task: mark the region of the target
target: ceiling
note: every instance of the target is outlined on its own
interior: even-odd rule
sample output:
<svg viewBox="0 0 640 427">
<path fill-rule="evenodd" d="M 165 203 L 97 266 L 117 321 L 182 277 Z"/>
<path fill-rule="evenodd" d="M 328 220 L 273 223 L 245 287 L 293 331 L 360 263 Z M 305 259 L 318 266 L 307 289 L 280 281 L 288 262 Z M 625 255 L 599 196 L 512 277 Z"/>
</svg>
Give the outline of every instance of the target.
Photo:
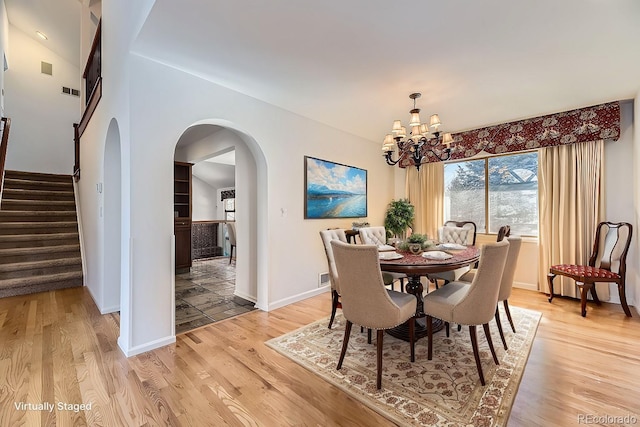
<svg viewBox="0 0 640 427">
<path fill-rule="evenodd" d="M 81 0 L 5 0 L 5 4 L 9 23 L 19 29 L 27 35 L 80 69 L 80 22 Z M 38 30 L 47 36 L 49 40 L 43 40 L 35 34 Z"/>
<path fill-rule="evenodd" d="M 616 100 L 633 99 L 640 89 L 640 2 L 636 0 L 482 0 L 425 1 L 421 0 L 325 0 L 318 2 L 243 0 L 157 0 L 133 48 L 135 52 L 191 72 L 258 99 L 379 143 L 388 132 L 394 119 L 408 120 L 412 92 L 423 93 L 418 102 L 424 122 L 431 113 L 438 113 L 443 123 L 441 130 L 454 132 Z M 9 22 L 73 63 L 78 63 L 80 0 L 5 0 Z M 49 36 L 49 41 L 40 41 L 35 34 L 38 29 Z"/>
<path fill-rule="evenodd" d="M 246 0 L 157 0 L 134 46 L 134 51 L 167 64 L 171 64 L 258 99 L 379 143 L 397 118 L 408 122 L 412 91 L 423 93 L 417 104 L 422 110 L 422 121 L 437 111 L 443 123 L 441 130 L 454 132 L 616 100 L 633 99 L 640 89 L 640 2 L 636 0 L 499 0 L 426 1 L 422 0 L 325 0 L 317 2 Z"/>
</svg>

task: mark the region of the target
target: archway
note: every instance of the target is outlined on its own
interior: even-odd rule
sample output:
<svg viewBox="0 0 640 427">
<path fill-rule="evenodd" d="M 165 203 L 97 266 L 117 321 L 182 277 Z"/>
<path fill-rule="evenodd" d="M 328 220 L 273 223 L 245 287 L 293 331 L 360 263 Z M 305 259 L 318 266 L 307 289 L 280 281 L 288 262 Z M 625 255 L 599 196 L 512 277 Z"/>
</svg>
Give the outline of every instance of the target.
<svg viewBox="0 0 640 427">
<path fill-rule="evenodd" d="M 266 310 L 268 306 L 267 258 L 266 253 L 267 231 L 267 205 L 266 201 L 267 187 L 267 172 L 266 159 L 257 141 L 237 126 L 224 120 L 209 119 L 197 122 L 187 128 L 176 143 L 175 160 L 196 163 L 233 146 L 236 152 L 236 187 L 238 187 L 236 204 L 242 208 L 236 211 L 236 222 L 243 227 L 238 233 L 237 259 L 236 266 L 236 295 L 254 301 L 257 308 Z"/>
<path fill-rule="evenodd" d="M 107 132 L 104 155 L 104 171 L 103 184 L 99 184 L 98 192 L 102 192 L 103 203 L 100 208 L 103 219 L 104 235 L 103 286 L 103 313 L 120 311 L 121 269 L 121 148 L 119 127 L 116 119 L 112 119 Z"/>
</svg>

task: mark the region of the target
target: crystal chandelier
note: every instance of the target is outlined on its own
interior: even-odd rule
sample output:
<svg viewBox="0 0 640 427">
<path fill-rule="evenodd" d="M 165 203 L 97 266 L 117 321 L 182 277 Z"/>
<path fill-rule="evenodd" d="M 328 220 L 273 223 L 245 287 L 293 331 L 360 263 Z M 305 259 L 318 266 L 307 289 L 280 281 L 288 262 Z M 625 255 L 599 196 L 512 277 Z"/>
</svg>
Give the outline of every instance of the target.
<svg viewBox="0 0 640 427">
<path fill-rule="evenodd" d="M 382 148 L 387 164 L 392 166 L 397 164 L 402 158 L 411 158 L 418 171 L 429 151 L 440 161 L 445 161 L 449 159 L 452 151 L 450 144 L 454 141 L 450 133 L 443 133 L 438 130 L 441 123 L 437 114 L 430 116 L 429 125 L 421 123 L 419 115 L 420 109 L 416 107 L 416 99 L 420 97 L 421 93 L 412 93 L 409 97 L 414 101 L 414 107 L 410 112 L 411 115 L 409 125 L 411 129 L 410 135 L 407 135 L 406 130 L 399 119 L 394 121 L 391 134 L 387 134 L 383 142 Z M 395 144 L 398 148 L 398 157 L 395 161 L 392 158 Z M 429 127 L 434 128 L 430 134 Z"/>
</svg>

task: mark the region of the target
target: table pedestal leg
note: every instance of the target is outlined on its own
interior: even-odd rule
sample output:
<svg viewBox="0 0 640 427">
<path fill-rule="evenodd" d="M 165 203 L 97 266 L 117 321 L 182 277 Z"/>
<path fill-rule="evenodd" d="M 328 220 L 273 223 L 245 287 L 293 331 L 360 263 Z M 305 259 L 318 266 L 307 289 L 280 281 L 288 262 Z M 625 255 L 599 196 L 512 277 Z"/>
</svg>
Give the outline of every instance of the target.
<svg viewBox="0 0 640 427">
<path fill-rule="evenodd" d="M 423 337 L 427 336 L 426 320 L 423 305 L 423 286 L 420 280 L 420 276 L 410 276 L 407 284 L 405 287 L 406 292 L 414 295 L 417 299 L 415 332 L 415 339 L 417 340 Z M 409 330 L 408 321 L 397 327 L 387 331 L 390 335 L 408 342 L 409 340 Z M 442 320 L 434 318 L 433 321 L 433 332 L 439 331 L 444 328 L 444 323 Z"/>
</svg>

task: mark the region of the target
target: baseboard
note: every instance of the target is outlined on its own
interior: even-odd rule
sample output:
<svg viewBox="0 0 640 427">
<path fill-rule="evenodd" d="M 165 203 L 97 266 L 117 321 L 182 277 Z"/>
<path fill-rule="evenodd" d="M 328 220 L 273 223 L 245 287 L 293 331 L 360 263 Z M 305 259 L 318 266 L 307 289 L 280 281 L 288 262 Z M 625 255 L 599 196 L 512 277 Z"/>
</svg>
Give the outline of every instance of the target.
<svg viewBox="0 0 640 427">
<path fill-rule="evenodd" d="M 129 349 L 125 348 L 128 347 L 122 343 L 120 337 L 118 339 L 118 345 L 120 349 L 126 357 L 131 357 L 149 351 L 168 345 L 175 343 L 176 339 L 175 335 L 163 338 L 141 345 L 133 347 Z"/>
<path fill-rule="evenodd" d="M 330 286 L 324 286 L 306 292 L 273 302 L 268 305 L 268 311 L 283 307 L 290 304 L 322 294 L 327 292 L 330 290 Z"/>
<path fill-rule="evenodd" d="M 513 287 L 527 290 L 538 291 L 538 289 L 537 284 L 533 284 L 521 282 L 513 282 Z"/>
<path fill-rule="evenodd" d="M 257 301 L 257 298 L 253 296 L 239 292 L 236 289 L 234 292 L 234 295 L 254 303 L 254 305 Z"/>
<path fill-rule="evenodd" d="M 103 315 L 120 311 L 120 306 L 118 305 L 113 305 L 115 306 L 108 307 L 101 309 L 100 308 L 100 313 Z"/>
</svg>

